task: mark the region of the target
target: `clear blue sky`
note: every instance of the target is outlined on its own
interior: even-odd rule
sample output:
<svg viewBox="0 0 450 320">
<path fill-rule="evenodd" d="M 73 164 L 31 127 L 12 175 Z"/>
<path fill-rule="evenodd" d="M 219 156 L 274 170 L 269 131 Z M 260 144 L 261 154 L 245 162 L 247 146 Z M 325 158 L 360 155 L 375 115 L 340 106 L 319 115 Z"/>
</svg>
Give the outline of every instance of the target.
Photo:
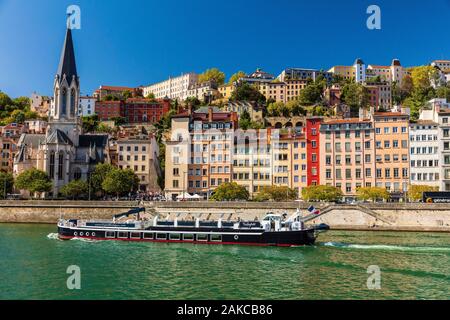
<svg viewBox="0 0 450 320">
<path fill-rule="evenodd" d="M 221 1 L 199 0 L 141 0 L 69 0 L 0 0 L 0 89 L 14 97 L 21 95 L 29 96 L 33 91 L 43 94 L 51 94 L 65 30 L 66 9 L 69 4 L 79 4 L 82 14 L 82 29 L 73 31 L 82 94 L 89 94 L 100 85 L 137 86 L 154 82 L 189 71 L 202 72 L 205 68 L 218 67 L 229 76 L 239 70 L 250 72 L 259 67 L 276 75 L 286 67 L 328 68 L 334 65 L 351 65 L 356 57 L 361 57 L 366 63 L 383 65 L 391 63 L 392 58 L 399 58 L 404 66 L 428 64 L 433 59 L 450 59 L 450 0 L 369 0 L 314 0 L 231 0 Z M 372 4 L 380 5 L 382 15 L 382 29 L 371 31 L 366 28 L 366 8 Z"/>
</svg>

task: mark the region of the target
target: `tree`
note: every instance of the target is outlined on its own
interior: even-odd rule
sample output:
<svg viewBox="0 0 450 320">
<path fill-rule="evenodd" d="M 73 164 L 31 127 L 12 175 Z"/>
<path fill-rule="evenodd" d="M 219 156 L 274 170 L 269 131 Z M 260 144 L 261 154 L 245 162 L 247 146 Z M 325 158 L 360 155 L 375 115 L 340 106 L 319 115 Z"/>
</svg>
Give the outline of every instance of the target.
<svg viewBox="0 0 450 320">
<path fill-rule="evenodd" d="M 224 83 L 225 79 L 225 75 L 223 72 L 216 68 L 210 68 L 212 69 L 207 69 L 206 71 L 201 74 L 200 74 L 198 79 L 199 83 L 203 83 L 209 81 L 214 81 L 219 85 L 225 84 Z"/>
<path fill-rule="evenodd" d="M 155 100 L 156 99 L 155 94 L 151 92 L 152 93 L 150 93 L 144 98 L 151 100 Z"/>
<path fill-rule="evenodd" d="M 84 116 L 81 118 L 82 122 L 82 127 L 84 132 L 94 132 L 98 130 L 99 120 L 98 115 L 94 114 L 95 115 L 85 116 Z"/>
<path fill-rule="evenodd" d="M 413 201 L 417 201 L 421 200 L 423 196 L 423 192 L 438 191 L 439 189 L 438 187 L 426 185 L 410 185 L 407 194 L 408 194 L 408 198 Z"/>
<path fill-rule="evenodd" d="M 110 172 L 116 168 L 110 164 L 106 163 L 100 163 L 102 164 L 97 164 L 93 173 L 92 173 L 90 178 L 91 182 L 91 186 L 95 193 L 102 193 L 103 191 L 102 185 L 108 174 Z"/>
<path fill-rule="evenodd" d="M 127 169 L 123 170 L 121 169 L 115 168 L 108 172 L 102 184 L 102 187 L 105 192 L 109 194 L 113 194 L 117 197 L 129 194 L 129 193 L 137 190 L 139 186 L 139 179 L 136 175 L 131 169 Z"/>
<path fill-rule="evenodd" d="M 12 173 L 9 173 L 0 171 L 0 198 L 2 199 L 6 199 L 7 195 L 12 192 L 14 184 L 14 179 Z"/>
<path fill-rule="evenodd" d="M 114 125 L 117 126 L 121 126 L 127 124 L 127 119 L 124 117 L 114 117 L 110 119 L 113 121 L 114 121 Z"/>
<path fill-rule="evenodd" d="M 326 80 L 322 79 L 323 78 L 319 78 L 315 81 L 310 80 L 312 79 L 307 79 L 309 80 L 307 83 L 306 87 L 300 91 L 299 100 L 300 104 L 304 106 L 314 105 L 315 104 L 320 103 L 323 99 L 323 93 L 326 87 Z"/>
<path fill-rule="evenodd" d="M 246 101 L 255 102 L 259 104 L 265 104 L 266 100 L 265 96 L 259 92 L 259 91 L 256 86 L 251 85 L 247 83 L 240 83 L 232 93 L 230 99 L 232 101 Z"/>
<path fill-rule="evenodd" d="M 201 104 L 201 101 L 196 97 L 187 97 L 185 100 L 185 105 L 191 105 L 194 110 L 198 108 Z"/>
<path fill-rule="evenodd" d="M 232 75 L 229 80 L 228 84 L 232 84 L 237 81 L 241 78 L 246 77 L 246 73 L 242 71 L 238 71 L 238 72 Z"/>
<path fill-rule="evenodd" d="M 255 200 L 260 201 L 270 200 L 277 201 L 284 201 L 293 200 L 297 199 L 297 194 L 295 190 L 287 187 L 288 186 L 272 186 L 268 187 L 264 187 L 256 197 Z"/>
<path fill-rule="evenodd" d="M 344 103 L 350 107 L 352 112 L 357 112 L 361 108 L 367 108 L 369 104 L 369 98 L 368 89 L 359 83 L 353 82 L 348 84 L 347 84 L 342 88 L 342 92 L 341 99 Z"/>
<path fill-rule="evenodd" d="M 290 114 L 291 114 L 294 116 L 303 116 L 307 113 L 305 108 L 303 107 L 298 99 L 293 99 L 295 100 L 291 100 L 286 103 L 286 107 L 290 110 Z"/>
<path fill-rule="evenodd" d="M 13 103 L 10 97 L 6 94 L 0 91 L 0 110 L 2 110 L 6 108 L 6 106 L 10 105 L 14 104 Z"/>
<path fill-rule="evenodd" d="M 214 190 L 214 194 L 212 195 L 211 199 L 215 201 L 223 201 L 244 200 L 248 200 L 249 196 L 248 190 L 243 186 L 239 185 L 235 182 L 227 182 L 222 184 Z"/>
<path fill-rule="evenodd" d="M 87 182 L 82 180 L 73 180 L 64 186 L 60 189 L 61 194 L 67 198 L 77 199 L 81 196 L 86 195 L 89 191 L 89 186 Z"/>
<path fill-rule="evenodd" d="M 333 186 L 320 185 L 316 186 L 310 186 L 302 189 L 302 198 L 306 201 L 322 201 L 331 202 L 336 201 L 342 198 L 343 194 L 341 189 Z"/>
<path fill-rule="evenodd" d="M 122 97 L 125 101 L 126 100 L 132 97 L 132 92 L 130 90 L 126 90 L 122 92 Z"/>
<path fill-rule="evenodd" d="M 359 199 L 364 201 L 371 200 L 374 202 L 378 199 L 387 200 L 388 200 L 390 196 L 388 191 L 384 188 L 380 187 L 361 187 L 357 189 L 358 200 Z"/>
<path fill-rule="evenodd" d="M 35 168 L 33 168 L 23 172 L 17 176 L 15 184 L 18 189 L 22 190 L 26 190 L 30 192 L 30 194 L 40 193 L 47 192 L 51 191 L 52 187 L 52 183 L 50 179 L 45 172 L 42 171 Z"/>
</svg>

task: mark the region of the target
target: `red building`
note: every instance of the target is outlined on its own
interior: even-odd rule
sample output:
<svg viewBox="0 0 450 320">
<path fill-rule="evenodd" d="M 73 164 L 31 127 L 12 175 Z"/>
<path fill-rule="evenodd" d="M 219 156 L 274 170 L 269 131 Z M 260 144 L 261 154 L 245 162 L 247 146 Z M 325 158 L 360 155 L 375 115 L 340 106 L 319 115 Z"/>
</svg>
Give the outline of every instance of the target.
<svg viewBox="0 0 450 320">
<path fill-rule="evenodd" d="M 99 120 L 104 121 L 113 120 L 111 119 L 116 118 L 121 117 L 123 106 L 123 102 L 121 101 L 96 101 L 95 106 L 95 112 L 98 116 Z"/>
<path fill-rule="evenodd" d="M 131 124 L 153 124 L 159 121 L 170 109 L 170 100 L 153 100 L 141 98 L 131 98 L 124 101 L 96 101 L 95 112 L 101 121 L 109 121 L 119 117 L 124 118 L 126 123 Z"/>
<path fill-rule="evenodd" d="M 153 100 L 141 98 L 131 98 L 126 100 L 122 111 L 122 115 L 126 120 L 127 123 L 132 124 L 141 123 L 152 124 L 158 122 L 170 109 L 170 100 Z"/>
<path fill-rule="evenodd" d="M 321 117 L 311 117 L 306 119 L 306 129 L 307 155 L 307 185 L 320 185 L 320 134 L 319 132 L 322 119 Z"/>
</svg>

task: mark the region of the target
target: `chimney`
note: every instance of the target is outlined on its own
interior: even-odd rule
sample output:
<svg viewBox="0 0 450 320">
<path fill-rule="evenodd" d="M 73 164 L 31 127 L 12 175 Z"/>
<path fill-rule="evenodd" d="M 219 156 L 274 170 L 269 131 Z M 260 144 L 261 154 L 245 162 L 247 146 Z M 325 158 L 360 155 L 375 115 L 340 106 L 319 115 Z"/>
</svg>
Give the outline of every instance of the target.
<svg viewBox="0 0 450 320">
<path fill-rule="evenodd" d="M 213 121 L 213 108 L 214 107 L 210 106 L 208 108 L 208 121 L 211 122 Z"/>
</svg>

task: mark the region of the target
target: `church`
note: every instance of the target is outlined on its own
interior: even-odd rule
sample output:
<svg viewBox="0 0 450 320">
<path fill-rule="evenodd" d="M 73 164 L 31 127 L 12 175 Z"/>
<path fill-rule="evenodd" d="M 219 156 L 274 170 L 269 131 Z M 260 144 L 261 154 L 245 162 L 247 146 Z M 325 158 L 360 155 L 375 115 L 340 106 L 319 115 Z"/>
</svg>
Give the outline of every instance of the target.
<svg viewBox="0 0 450 320">
<path fill-rule="evenodd" d="M 56 76 L 54 81 L 53 102 L 49 111 L 49 119 L 46 134 L 22 134 L 18 143 L 18 151 L 14 160 L 14 175 L 18 174 L 33 167 L 46 172 L 53 182 L 53 190 L 46 196 L 51 197 L 57 197 L 62 187 L 73 180 L 82 179 L 87 181 L 98 163 L 110 162 L 108 148 L 108 135 L 100 134 L 84 134 L 82 128 L 81 119 L 78 114 L 80 91 L 80 80 L 77 72 L 74 48 L 71 30 L 68 26 Z"/>
</svg>

